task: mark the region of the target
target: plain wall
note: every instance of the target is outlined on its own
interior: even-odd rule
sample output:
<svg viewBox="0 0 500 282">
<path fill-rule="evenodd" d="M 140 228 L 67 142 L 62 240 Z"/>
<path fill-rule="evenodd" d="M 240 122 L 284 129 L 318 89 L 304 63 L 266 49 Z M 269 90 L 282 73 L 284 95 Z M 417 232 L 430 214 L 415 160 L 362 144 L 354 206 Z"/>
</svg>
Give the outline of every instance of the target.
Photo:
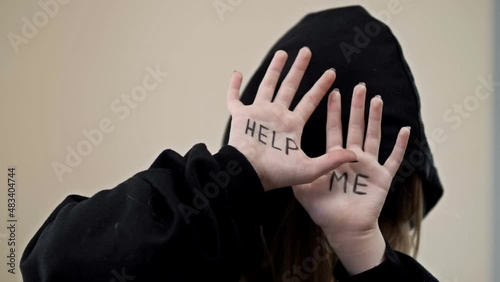
<svg viewBox="0 0 500 282">
<path fill-rule="evenodd" d="M 494 67 L 495 77 L 494 81 L 500 81 L 500 52 L 497 51 L 500 50 L 500 1 L 495 1 L 494 10 L 494 20 L 495 30 L 494 28 L 495 37 L 494 50 L 496 50 L 494 57 Z M 500 193 L 499 189 L 493 189 L 494 196 L 493 196 L 491 201 L 493 206 L 493 228 L 494 226 L 493 238 L 500 238 L 500 206 L 496 203 L 500 203 Z M 493 240 L 493 252 L 494 254 L 493 265 L 500 265 L 500 240 Z M 494 169 L 496 172 L 500 171 L 500 146 L 494 146 Z M 495 100 L 494 107 L 494 121 L 500 121 L 500 98 L 498 94 L 494 96 Z M 494 144 L 500 144 L 500 123 L 498 122 L 493 124 L 495 135 L 494 140 Z M 496 281 L 500 280 L 500 268 L 494 266 L 493 271 L 493 280 Z M 494 187 L 500 187 L 500 173 L 495 173 L 493 174 L 494 183 Z"/>
<path fill-rule="evenodd" d="M 0 167 L 0 255 L 0 282 L 21 281 L 18 264 L 16 276 L 6 272 L 6 225 L 7 168 L 15 165 L 17 172 L 17 265 L 27 243 L 55 207 L 69 194 L 92 195 L 100 190 L 111 188 L 149 166 L 162 150 L 170 148 L 183 154 L 196 143 L 205 143 L 214 154 L 220 146 L 228 114 L 225 104 L 225 93 L 233 69 L 242 71 L 246 83 L 271 46 L 284 32 L 309 12 L 358 3 L 374 14 L 392 15 L 384 19 L 399 39 L 416 79 L 422 102 L 422 113 L 428 136 L 435 130 L 442 130 L 447 138 L 431 145 L 445 190 L 444 197 L 424 221 L 419 261 L 442 281 L 492 281 L 492 196 L 493 162 L 492 151 L 493 103 L 491 97 L 480 101 L 477 107 L 460 117 L 460 125 L 446 121 L 442 115 L 473 97 L 482 77 L 489 78 L 493 71 L 493 2 L 489 0 L 465 1 L 421 1 L 401 0 L 395 10 L 391 1 L 314 1 L 292 0 L 267 1 L 223 0 L 219 1 L 233 6 L 232 10 L 219 16 L 212 1 L 93 1 L 62 3 L 49 21 L 16 49 L 9 41 L 8 33 L 22 34 L 23 16 L 29 21 L 43 10 L 37 1 L 0 1 L 0 8 Z M 103 140 L 74 168 L 59 180 L 51 165 L 56 161 L 64 165 L 68 146 L 74 149 L 86 138 L 81 131 L 98 128 L 101 120 L 110 118 L 114 128 L 113 132 L 104 134 Z M 148 67 L 157 67 L 170 74 L 122 119 L 111 107 L 122 94 L 129 94 L 135 86 L 141 85 Z"/>
</svg>

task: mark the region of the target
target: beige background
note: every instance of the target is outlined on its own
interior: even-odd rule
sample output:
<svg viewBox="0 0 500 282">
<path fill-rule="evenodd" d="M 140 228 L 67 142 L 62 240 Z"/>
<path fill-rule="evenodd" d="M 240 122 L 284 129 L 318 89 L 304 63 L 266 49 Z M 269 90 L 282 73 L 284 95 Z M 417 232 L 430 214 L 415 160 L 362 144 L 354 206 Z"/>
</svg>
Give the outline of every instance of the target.
<svg viewBox="0 0 500 282">
<path fill-rule="evenodd" d="M 146 168 L 163 149 L 171 148 L 183 154 L 195 143 L 204 142 L 213 153 L 219 148 L 228 113 L 225 108 L 225 92 L 232 70 L 237 69 L 249 78 L 273 43 L 306 13 L 332 7 L 361 3 L 372 13 L 392 14 L 391 18 L 384 18 L 399 39 L 414 73 L 422 96 L 423 116 L 428 135 L 436 128 L 442 129 L 447 137 L 444 142 L 433 144 L 434 155 L 446 190 L 444 198 L 425 220 L 419 261 L 442 281 L 491 281 L 491 233 L 492 157 L 492 103 L 487 99 L 455 128 L 443 119 L 443 113 L 473 94 L 481 76 L 488 77 L 492 72 L 492 0 L 460 1 L 445 0 L 433 1 L 400 0 L 396 14 L 389 1 L 320 1 L 286 0 L 269 1 L 225 0 L 218 1 L 234 7 L 219 18 L 212 1 L 73 1 L 59 5 L 59 11 L 15 52 L 7 36 L 11 32 L 21 35 L 24 16 L 29 20 L 42 9 L 36 1 L 4 1 L 0 3 L 0 131 L 0 203 L 0 282 L 21 281 L 20 275 L 8 275 L 5 262 L 7 251 L 5 237 L 7 167 L 12 165 L 17 168 L 18 263 L 24 247 L 53 209 L 69 194 L 91 195 L 102 189 L 111 188 L 137 172 Z M 85 137 L 81 131 L 97 128 L 103 118 L 110 118 L 114 128 L 71 173 L 65 173 L 61 183 L 50 165 L 54 162 L 65 163 L 66 145 L 75 148 Z M 111 108 L 113 101 L 142 83 L 147 67 L 157 65 L 170 75 L 122 120 Z"/>
</svg>

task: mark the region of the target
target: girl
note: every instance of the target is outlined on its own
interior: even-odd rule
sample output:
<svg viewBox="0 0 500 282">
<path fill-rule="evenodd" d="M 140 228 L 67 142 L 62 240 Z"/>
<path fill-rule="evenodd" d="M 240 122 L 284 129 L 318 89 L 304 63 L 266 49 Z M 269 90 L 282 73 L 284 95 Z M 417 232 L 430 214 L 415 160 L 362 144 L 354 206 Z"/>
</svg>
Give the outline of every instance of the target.
<svg viewBox="0 0 500 282">
<path fill-rule="evenodd" d="M 304 51 L 298 52 L 304 46 L 308 46 L 314 55 L 297 88 L 297 93 L 289 108 L 293 110 L 326 68 L 335 67 L 338 75 L 332 88 L 340 89 L 341 95 L 336 93 L 328 99 L 323 99 L 306 124 L 302 133 L 301 148 L 309 157 L 318 157 L 329 149 L 323 140 L 328 139 L 328 127 L 335 132 L 335 148 L 349 147 L 351 126 L 364 127 L 364 121 L 358 125 L 350 123 L 354 116 L 362 120 L 362 113 L 365 108 L 365 117 L 369 116 L 370 105 L 378 107 L 379 100 L 371 101 L 378 95 L 382 98 L 384 106 L 379 150 L 372 154 L 380 164 L 386 163 L 393 149 L 399 130 L 405 126 L 411 126 L 411 133 L 406 154 L 399 169 L 390 186 L 386 201 L 381 212 L 373 206 L 369 207 L 378 217 L 378 225 L 389 247 L 400 252 L 387 251 L 386 257 L 395 258 L 395 265 L 413 261 L 407 254 L 417 255 L 422 218 L 435 206 L 443 191 L 426 138 L 420 112 L 420 101 L 413 77 L 404 57 L 400 46 L 390 29 L 358 6 L 352 6 L 321 11 L 307 15 L 275 43 L 248 84 L 240 100 L 247 105 L 253 102 L 260 83 L 275 52 L 280 49 L 289 51 L 292 56 L 284 68 L 285 73 L 292 69 L 291 59 Z M 324 177 L 322 186 L 332 186 L 331 193 L 320 189 L 322 198 L 340 189 L 349 197 L 344 202 L 337 198 L 331 202 L 324 201 L 320 208 L 315 201 L 303 199 L 302 189 L 279 189 L 266 193 L 262 213 L 257 225 L 262 234 L 249 249 L 245 256 L 249 258 L 248 277 L 261 281 L 271 276 L 280 281 L 332 281 L 332 267 L 336 264 L 335 279 L 346 281 L 348 274 L 338 261 L 340 255 L 333 251 L 320 259 L 316 259 L 315 250 L 325 250 L 325 235 L 316 216 L 328 221 L 333 220 L 323 213 L 337 214 L 356 222 L 361 222 L 366 219 L 361 205 L 370 195 L 369 189 L 358 185 L 365 182 L 364 173 L 358 174 L 353 171 L 359 164 L 341 166 L 341 171 Z M 363 98 L 357 96 L 359 85 L 350 96 L 351 88 L 361 80 L 366 83 L 369 104 L 364 105 Z M 369 281 L 388 280 L 391 278 L 379 276 L 372 277 L 370 271 L 357 281 Z M 395 281 L 428 281 L 415 273 L 413 278 L 401 278 Z M 349 206 L 354 210 L 337 209 L 332 205 L 339 202 L 344 208 Z M 283 86 L 285 79 L 281 74 L 277 84 Z M 344 228 L 345 223 L 343 218 L 335 228 Z M 333 115 L 337 123 L 332 122 L 326 117 Z M 224 138 L 227 144 L 229 127 Z M 371 132 L 368 126 L 366 137 Z M 399 273 L 394 269 L 388 272 Z M 372 271 L 378 273 L 379 267 Z"/>
<path fill-rule="evenodd" d="M 437 202 L 440 186 L 428 184 L 437 179 L 420 121 L 417 93 L 410 74 L 395 41 L 386 27 L 379 23 L 380 33 L 370 39 L 370 46 L 351 54 L 333 48 L 341 40 L 356 44 L 355 30 L 373 19 L 359 6 L 311 14 L 305 18 L 274 46 L 264 64 L 253 77 L 239 100 L 242 77 L 239 72 L 233 72 L 226 100 L 232 117 L 224 146 L 213 156 L 203 144 L 196 144 L 184 157 L 170 150 L 163 151 L 148 169 L 139 173 L 112 189 L 104 190 L 89 198 L 71 194 L 55 209 L 25 249 L 20 263 L 24 281 L 252 281 L 437 281 L 421 265 L 404 253 L 417 244 L 421 217 Z M 371 95 L 366 107 L 367 87 L 384 96 Z M 355 84 L 352 96 L 339 94 Z M 350 64 L 339 60 L 345 54 L 349 54 Z M 296 56 L 292 62 L 281 48 Z M 406 159 L 408 169 L 397 172 Z M 324 24 L 331 20 L 337 21 L 337 26 Z M 351 83 L 356 77 L 367 83 Z M 328 30 L 336 31 L 335 38 L 329 35 Z"/>
</svg>

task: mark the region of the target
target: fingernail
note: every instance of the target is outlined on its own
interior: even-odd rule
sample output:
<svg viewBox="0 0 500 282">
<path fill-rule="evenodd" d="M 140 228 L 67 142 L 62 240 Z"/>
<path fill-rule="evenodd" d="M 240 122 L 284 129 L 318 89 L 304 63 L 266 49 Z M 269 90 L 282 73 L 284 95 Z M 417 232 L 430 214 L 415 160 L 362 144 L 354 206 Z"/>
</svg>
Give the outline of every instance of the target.
<svg viewBox="0 0 500 282">
<path fill-rule="evenodd" d="M 411 126 L 406 126 L 406 129 L 407 127 L 410 131 L 411 130 Z"/>
<path fill-rule="evenodd" d="M 332 67 L 329 69 L 332 70 L 335 72 L 336 72 L 336 69 Z"/>
<path fill-rule="evenodd" d="M 338 88 L 334 88 L 333 91 L 340 93 L 339 89 Z"/>
<path fill-rule="evenodd" d="M 362 85 L 366 87 L 366 84 L 363 82 L 359 82 L 358 85 Z"/>
<path fill-rule="evenodd" d="M 382 99 L 381 95 L 375 95 L 374 98 L 378 98 L 382 100 Z"/>
</svg>

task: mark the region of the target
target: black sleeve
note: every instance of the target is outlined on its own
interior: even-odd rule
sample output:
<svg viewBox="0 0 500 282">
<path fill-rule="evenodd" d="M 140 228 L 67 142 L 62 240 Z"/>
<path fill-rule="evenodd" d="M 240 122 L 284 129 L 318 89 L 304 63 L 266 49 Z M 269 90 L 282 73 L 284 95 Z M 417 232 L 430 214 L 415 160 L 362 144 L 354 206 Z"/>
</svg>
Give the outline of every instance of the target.
<svg viewBox="0 0 500 282">
<path fill-rule="evenodd" d="M 393 250 L 387 242 L 386 243 L 385 260 L 379 265 L 371 269 L 353 276 L 350 276 L 340 261 L 334 266 L 334 275 L 337 281 L 342 282 L 369 282 L 373 281 L 396 282 L 433 282 L 438 280 L 433 276 L 421 265 L 413 258 L 403 253 Z"/>
<path fill-rule="evenodd" d="M 247 242 L 254 242 L 258 234 L 254 228 L 264 192 L 262 185 L 255 171 L 245 157 L 232 146 L 224 146 L 216 155 L 211 155 L 203 144 L 197 144 L 183 157 L 170 150 L 163 151 L 148 170 L 139 173 L 112 189 L 100 191 L 90 198 L 74 195 L 68 196 L 52 213 L 28 244 L 21 259 L 21 272 L 25 282 L 73 282 L 174 281 L 238 281 L 245 259 L 243 251 Z"/>
</svg>

